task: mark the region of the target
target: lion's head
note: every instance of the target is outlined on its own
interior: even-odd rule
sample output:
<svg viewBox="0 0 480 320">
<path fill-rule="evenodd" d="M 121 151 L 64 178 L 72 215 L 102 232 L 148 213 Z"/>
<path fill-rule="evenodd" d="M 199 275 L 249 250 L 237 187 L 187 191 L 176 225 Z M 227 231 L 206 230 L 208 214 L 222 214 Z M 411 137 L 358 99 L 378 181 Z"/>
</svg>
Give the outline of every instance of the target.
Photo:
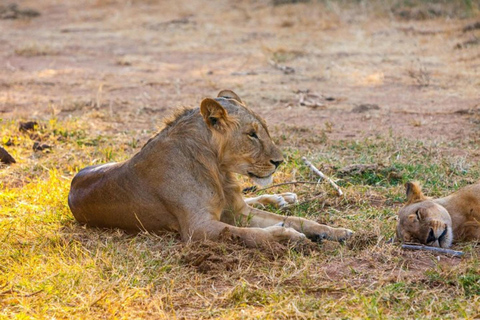
<svg viewBox="0 0 480 320">
<path fill-rule="evenodd" d="M 452 230 L 452 221 L 450 215 L 446 209 L 423 194 L 418 183 L 413 182 L 409 182 L 404 186 L 406 187 L 407 203 L 398 213 L 397 236 L 401 242 L 414 242 L 432 246 L 446 248 L 450 247 L 453 239 Z"/>
<path fill-rule="evenodd" d="M 213 137 L 221 147 L 222 161 L 229 171 L 248 176 L 254 180 L 258 185 L 265 185 L 271 183 L 273 174 L 278 166 L 283 162 L 283 156 L 281 152 L 275 145 L 271 138 L 264 120 L 245 105 L 239 97 L 233 92 L 229 90 L 222 90 L 216 99 L 207 98 L 203 100 L 200 107 L 200 111 Z"/>
</svg>

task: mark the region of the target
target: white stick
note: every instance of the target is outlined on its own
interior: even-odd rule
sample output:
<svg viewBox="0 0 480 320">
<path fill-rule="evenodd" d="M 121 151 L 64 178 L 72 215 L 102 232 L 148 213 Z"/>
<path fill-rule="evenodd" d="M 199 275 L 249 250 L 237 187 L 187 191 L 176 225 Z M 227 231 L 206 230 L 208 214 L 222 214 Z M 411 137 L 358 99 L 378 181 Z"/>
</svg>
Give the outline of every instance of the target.
<svg viewBox="0 0 480 320">
<path fill-rule="evenodd" d="M 418 245 L 402 244 L 402 249 L 419 250 L 432 251 L 434 252 L 446 254 L 454 256 L 462 256 L 465 254 L 461 251 L 458 251 L 454 250 L 441 248 L 428 246 L 422 245 Z"/>
<path fill-rule="evenodd" d="M 338 185 L 331 179 L 327 176 L 325 175 L 319 170 L 310 162 L 305 158 L 307 157 L 302 157 L 302 159 L 307 166 L 316 174 L 322 178 L 328 181 L 332 187 L 336 190 L 339 196 L 341 196 L 344 194 L 343 193 Z"/>
</svg>

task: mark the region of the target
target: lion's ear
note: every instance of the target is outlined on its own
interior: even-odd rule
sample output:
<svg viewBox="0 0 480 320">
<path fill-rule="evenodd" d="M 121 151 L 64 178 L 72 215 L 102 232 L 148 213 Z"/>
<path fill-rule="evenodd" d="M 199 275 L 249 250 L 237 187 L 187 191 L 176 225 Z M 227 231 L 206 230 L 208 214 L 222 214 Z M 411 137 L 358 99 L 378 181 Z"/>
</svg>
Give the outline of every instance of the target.
<svg viewBox="0 0 480 320">
<path fill-rule="evenodd" d="M 221 97 L 229 99 L 232 99 L 237 101 L 243 104 L 243 102 L 237 94 L 230 90 L 223 90 L 221 91 L 220 91 L 217 97 Z"/>
<path fill-rule="evenodd" d="M 416 182 L 407 182 L 405 185 L 407 200 L 407 204 L 413 203 L 416 202 L 427 199 L 424 195 L 419 184 Z"/>
<path fill-rule="evenodd" d="M 224 107 L 214 100 L 209 98 L 206 98 L 201 102 L 200 111 L 207 125 L 212 128 L 222 131 L 228 127 L 229 117 L 227 112 Z"/>
<path fill-rule="evenodd" d="M 408 219 L 411 223 L 418 222 L 419 220 L 419 216 L 416 214 L 410 214 L 408 217 Z"/>
</svg>

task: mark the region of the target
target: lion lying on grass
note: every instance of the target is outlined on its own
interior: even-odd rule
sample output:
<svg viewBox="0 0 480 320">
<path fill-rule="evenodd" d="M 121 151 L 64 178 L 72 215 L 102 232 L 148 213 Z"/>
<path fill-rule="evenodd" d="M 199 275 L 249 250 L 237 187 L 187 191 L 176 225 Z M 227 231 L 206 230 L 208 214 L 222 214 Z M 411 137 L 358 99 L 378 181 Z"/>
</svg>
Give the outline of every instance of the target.
<svg viewBox="0 0 480 320">
<path fill-rule="evenodd" d="M 178 112 L 173 119 L 166 121 L 165 128 L 147 142 L 141 151 L 125 162 L 92 166 L 82 169 L 73 179 L 68 199 L 69 206 L 75 218 L 86 225 L 98 227 L 119 228 L 129 231 L 148 231 L 173 230 L 179 232 L 183 240 L 217 239 L 225 232 L 241 239 L 249 246 L 257 246 L 273 241 L 298 241 L 307 238 L 314 240 L 327 239 L 341 241 L 351 236 L 353 231 L 342 228 L 332 228 L 303 218 L 277 215 L 248 206 L 242 197 L 241 190 L 235 178 L 234 173 L 248 176 L 261 185 L 270 183 L 274 172 L 283 161 L 283 155 L 270 138 L 265 121 L 248 108 L 236 94 L 225 89 L 214 99 L 206 98 L 201 103 L 200 108 L 184 109 Z M 239 222 L 248 227 L 238 227 Z"/>
<path fill-rule="evenodd" d="M 399 212 L 399 220 L 397 226 L 397 237 L 404 242 L 418 242 L 422 244 L 445 248 L 451 247 L 452 241 L 459 241 L 480 240 L 480 183 L 478 183 L 465 187 L 446 197 L 436 199 L 432 199 L 424 196 L 418 183 L 412 182 L 406 184 L 407 203 Z"/>
</svg>

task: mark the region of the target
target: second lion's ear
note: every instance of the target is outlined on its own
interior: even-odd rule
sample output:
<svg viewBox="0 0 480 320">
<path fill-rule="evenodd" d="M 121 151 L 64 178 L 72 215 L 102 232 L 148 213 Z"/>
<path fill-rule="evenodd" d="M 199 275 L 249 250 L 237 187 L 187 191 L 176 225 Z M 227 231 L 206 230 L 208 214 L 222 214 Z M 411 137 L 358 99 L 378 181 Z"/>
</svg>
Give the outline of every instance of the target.
<svg viewBox="0 0 480 320">
<path fill-rule="evenodd" d="M 200 113 L 201 113 L 208 127 L 213 128 L 220 131 L 224 131 L 228 126 L 229 121 L 229 117 L 227 112 L 223 106 L 213 99 L 205 98 L 201 103 L 200 109 Z"/>
<path fill-rule="evenodd" d="M 427 199 L 423 193 L 420 186 L 417 182 L 407 182 L 405 185 L 407 200 L 408 204 L 417 202 L 423 200 Z"/>
<path fill-rule="evenodd" d="M 243 104 L 243 102 L 238 95 L 234 92 L 230 90 L 223 90 L 221 91 L 220 91 L 217 97 L 221 97 L 229 99 L 232 99 L 238 101 L 239 103 Z"/>
</svg>

